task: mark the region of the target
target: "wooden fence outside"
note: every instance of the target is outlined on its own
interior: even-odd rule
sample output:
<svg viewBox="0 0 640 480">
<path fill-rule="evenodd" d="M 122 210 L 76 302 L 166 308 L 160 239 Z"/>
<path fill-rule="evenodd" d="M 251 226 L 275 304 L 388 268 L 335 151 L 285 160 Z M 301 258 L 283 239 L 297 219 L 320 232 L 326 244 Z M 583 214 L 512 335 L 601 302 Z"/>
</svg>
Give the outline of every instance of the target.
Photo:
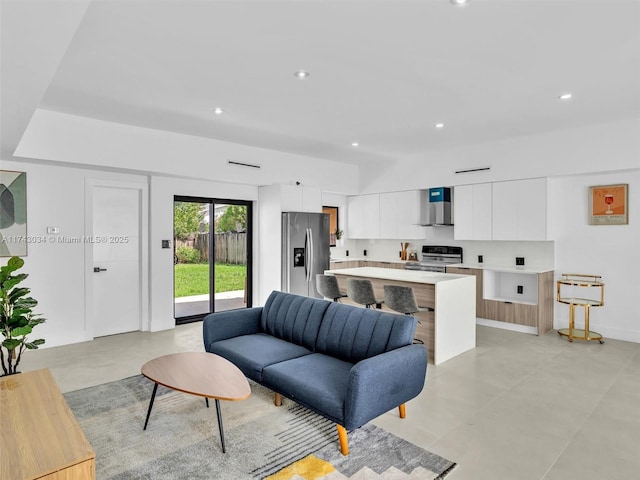
<svg viewBox="0 0 640 480">
<path fill-rule="evenodd" d="M 215 254 L 215 258 L 217 263 L 245 265 L 247 257 L 247 248 L 246 233 L 217 233 L 214 238 Z M 184 241 L 177 241 L 177 246 L 188 246 L 200 251 L 200 261 L 203 263 L 209 263 L 209 232 L 204 233 L 197 233 L 194 237 Z"/>
</svg>

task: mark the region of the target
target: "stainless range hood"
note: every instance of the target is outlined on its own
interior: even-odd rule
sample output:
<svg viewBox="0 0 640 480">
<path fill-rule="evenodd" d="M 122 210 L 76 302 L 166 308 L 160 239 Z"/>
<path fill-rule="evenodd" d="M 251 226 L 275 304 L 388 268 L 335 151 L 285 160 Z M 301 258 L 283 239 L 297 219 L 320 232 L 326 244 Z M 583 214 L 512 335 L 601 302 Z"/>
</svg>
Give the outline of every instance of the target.
<svg viewBox="0 0 640 480">
<path fill-rule="evenodd" d="M 423 200 L 423 221 L 422 225 L 427 226 L 453 226 L 452 215 L 451 188 L 447 187 L 439 187 L 437 188 L 430 188 L 427 192 L 427 198 Z"/>
</svg>

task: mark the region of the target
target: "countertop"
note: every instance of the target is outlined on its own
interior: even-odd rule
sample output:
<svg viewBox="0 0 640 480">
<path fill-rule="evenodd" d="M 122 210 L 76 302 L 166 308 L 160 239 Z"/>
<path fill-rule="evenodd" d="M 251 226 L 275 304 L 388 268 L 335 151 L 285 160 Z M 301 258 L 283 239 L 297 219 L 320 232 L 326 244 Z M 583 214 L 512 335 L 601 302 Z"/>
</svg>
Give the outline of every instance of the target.
<svg viewBox="0 0 640 480">
<path fill-rule="evenodd" d="M 431 284 L 435 284 L 448 281 L 456 280 L 469 277 L 466 275 L 452 274 L 433 272 L 418 271 L 395 269 L 372 267 L 360 267 L 358 268 L 350 268 L 324 271 L 327 274 L 355 276 L 398 281 Z"/>
<path fill-rule="evenodd" d="M 498 265 L 484 264 L 460 263 L 462 264 L 452 264 L 447 266 L 451 267 L 479 269 L 495 271 L 518 273 L 526 273 L 533 274 L 544 273 L 555 270 L 553 267 L 522 267 Z"/>
<path fill-rule="evenodd" d="M 359 261 L 381 262 L 386 263 L 394 263 L 405 264 L 408 260 L 402 260 L 398 258 L 382 258 L 360 257 L 336 257 L 338 258 L 331 257 L 329 262 L 336 262 Z"/>
</svg>

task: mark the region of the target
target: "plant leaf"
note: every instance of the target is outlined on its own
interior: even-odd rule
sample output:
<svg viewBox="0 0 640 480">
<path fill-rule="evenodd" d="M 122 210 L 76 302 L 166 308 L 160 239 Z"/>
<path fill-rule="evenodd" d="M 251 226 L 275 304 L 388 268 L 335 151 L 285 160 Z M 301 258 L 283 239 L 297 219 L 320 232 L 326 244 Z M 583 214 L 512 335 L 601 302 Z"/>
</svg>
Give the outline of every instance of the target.
<svg viewBox="0 0 640 480">
<path fill-rule="evenodd" d="M 13 272 L 14 271 L 20 268 L 24 265 L 24 260 L 20 257 L 14 256 L 9 259 L 7 263 L 7 267 L 11 268 Z"/>
<path fill-rule="evenodd" d="M 18 315 L 20 316 L 13 316 L 6 321 L 6 323 L 10 329 L 13 329 L 21 327 L 22 327 L 29 324 L 29 319 L 22 315 Z"/>
<path fill-rule="evenodd" d="M 34 299 L 30 297 L 25 297 L 27 298 L 22 298 L 17 300 L 15 303 L 14 307 L 25 308 L 33 309 L 36 305 L 37 307 L 38 302 Z"/>
<path fill-rule="evenodd" d="M 23 288 L 17 288 L 11 291 L 8 297 L 11 301 L 15 302 L 16 301 L 21 297 L 25 296 L 26 295 L 30 292 L 30 289 L 25 287 L 21 287 Z"/>
<path fill-rule="evenodd" d="M 19 337 L 24 337 L 28 335 L 32 332 L 32 327 L 28 325 L 27 325 L 16 328 L 14 328 L 11 333 L 12 337 L 16 338 Z"/>
<path fill-rule="evenodd" d="M 28 275 L 26 274 L 20 274 L 13 276 L 9 276 L 2 284 L 2 288 L 6 291 L 11 290 L 14 286 L 18 284 L 28 277 Z"/>
<path fill-rule="evenodd" d="M 8 350 L 13 350 L 19 346 L 22 342 L 20 340 L 14 339 L 6 339 L 2 342 L 2 346 Z"/>
</svg>

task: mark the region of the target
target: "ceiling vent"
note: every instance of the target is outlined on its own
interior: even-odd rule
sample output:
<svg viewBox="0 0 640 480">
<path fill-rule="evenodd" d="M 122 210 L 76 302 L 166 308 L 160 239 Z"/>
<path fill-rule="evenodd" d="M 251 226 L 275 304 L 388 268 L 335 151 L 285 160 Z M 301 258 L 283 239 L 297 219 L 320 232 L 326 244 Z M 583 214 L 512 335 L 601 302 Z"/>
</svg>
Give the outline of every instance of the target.
<svg viewBox="0 0 640 480">
<path fill-rule="evenodd" d="M 485 171 L 490 171 L 492 167 L 481 167 L 472 169 L 458 170 L 453 173 L 458 174 L 473 173 Z"/>
<path fill-rule="evenodd" d="M 228 162 L 227 163 L 231 165 L 247 167 L 253 168 L 257 168 L 258 169 L 262 167 L 259 165 L 252 164 L 228 160 Z"/>
</svg>

